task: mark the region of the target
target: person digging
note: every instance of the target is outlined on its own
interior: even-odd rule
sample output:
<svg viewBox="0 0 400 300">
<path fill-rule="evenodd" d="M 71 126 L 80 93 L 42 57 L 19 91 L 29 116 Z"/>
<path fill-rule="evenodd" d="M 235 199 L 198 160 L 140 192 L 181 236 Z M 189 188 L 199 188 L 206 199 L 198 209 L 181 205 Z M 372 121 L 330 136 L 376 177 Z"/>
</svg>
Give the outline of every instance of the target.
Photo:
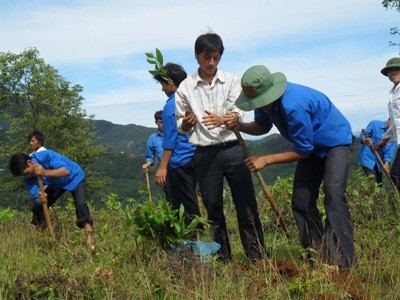
<svg viewBox="0 0 400 300">
<path fill-rule="evenodd" d="M 246 70 L 241 79 L 242 91 L 234 103 L 238 108 L 247 111 L 254 111 L 254 120 L 250 122 L 242 122 L 228 118 L 224 122 L 228 128 L 252 135 L 259 135 L 266 134 L 275 126 L 283 137 L 293 144 L 287 151 L 259 156 L 249 156 L 245 161 L 249 169 L 253 172 L 257 172 L 271 165 L 297 162 L 293 181 L 292 204 L 292 212 L 298 228 L 301 244 L 307 253 L 312 249 L 316 249 L 319 257 L 335 268 L 345 269 L 355 266 L 357 262 L 354 244 L 351 218 L 346 196 L 347 178 L 350 170 L 352 150 L 352 133 L 350 123 L 328 97 L 321 92 L 309 87 L 287 81 L 286 76 L 280 72 L 271 73 L 265 65 L 255 65 Z M 324 221 L 317 205 L 320 188 L 323 183 L 325 217 Z"/>
<path fill-rule="evenodd" d="M 9 160 L 9 169 L 14 176 L 23 176 L 23 179 L 34 201 L 34 205 L 32 209 L 33 217 L 31 223 L 39 228 L 46 228 L 47 226 L 43 210 L 43 204 L 47 203 L 49 207 L 54 204 L 59 197 L 67 191 L 71 192 L 74 202 L 76 214 L 76 225 L 80 228 L 84 228 L 86 235 L 86 243 L 90 251 L 95 251 L 93 232 L 93 220 L 86 202 L 86 188 L 85 173 L 78 164 L 67 157 L 47 148 L 46 150 L 34 153 L 30 156 L 24 153 L 16 153 L 11 156 Z M 42 178 L 44 186 L 44 192 L 40 191 L 38 178 Z"/>
</svg>

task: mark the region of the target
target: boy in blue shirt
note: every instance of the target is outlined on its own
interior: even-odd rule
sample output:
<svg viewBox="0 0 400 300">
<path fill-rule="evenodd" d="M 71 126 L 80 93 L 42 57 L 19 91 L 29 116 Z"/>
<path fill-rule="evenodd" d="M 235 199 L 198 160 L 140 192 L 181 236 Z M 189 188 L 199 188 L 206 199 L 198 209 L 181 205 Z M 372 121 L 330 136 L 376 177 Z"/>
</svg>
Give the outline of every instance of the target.
<svg viewBox="0 0 400 300">
<path fill-rule="evenodd" d="M 178 209 L 181 203 L 183 204 L 187 217 L 185 222 L 189 223 L 194 215 L 200 215 L 196 191 L 196 186 L 197 182 L 195 174 L 195 169 L 193 157 L 196 148 L 193 144 L 189 143 L 187 135 L 181 134 L 178 132 L 175 114 L 175 93 L 180 84 L 187 76 L 187 74 L 181 65 L 172 63 L 168 63 L 163 67 L 168 78 L 159 74 L 154 74 L 153 77 L 160 83 L 165 94 L 169 97 L 163 109 L 162 119 L 164 130 L 164 139 L 162 144 L 163 150 L 160 165 L 156 173 L 156 183 L 160 186 L 166 186 L 167 180 L 171 188 L 171 195 L 172 209 Z"/>
<path fill-rule="evenodd" d="M 246 159 L 246 163 L 251 171 L 258 171 L 269 165 L 298 161 L 294 177 L 294 181 L 292 201 L 292 210 L 299 230 L 301 242 L 304 248 L 315 248 L 329 264 L 341 267 L 352 267 L 356 262 L 351 221 L 345 193 L 352 152 L 350 147 L 352 143 L 352 134 L 349 122 L 326 96 L 320 92 L 305 86 L 287 82 L 285 75 L 279 72 L 271 74 L 263 64 L 252 67 L 245 72 L 241 80 L 242 91 L 235 103 L 237 107 L 246 111 L 254 110 L 254 121 L 249 123 L 232 122 L 230 118 L 226 120 L 226 126 L 253 135 L 259 135 L 268 133 L 274 124 L 283 136 L 293 144 L 292 148 L 285 152 L 256 157 L 252 156 Z M 319 188 L 324 181 L 326 220 L 324 229 L 316 201 L 319 195 Z"/>
<path fill-rule="evenodd" d="M 390 170 L 390 166 L 392 159 L 396 146 L 394 142 L 387 143 L 382 149 L 378 152 L 383 163 L 384 163 L 383 170 L 374 153 L 371 148 L 381 140 L 383 135 L 388 129 L 390 124 L 390 120 L 389 119 L 385 121 L 377 120 L 373 120 L 369 123 L 365 129 L 369 137 L 370 138 L 366 138 L 363 132 L 360 133 L 360 139 L 361 145 L 359 155 L 359 162 L 366 176 L 373 176 L 376 182 L 381 186 L 383 181 L 383 176 L 382 171 L 389 174 Z"/>
<path fill-rule="evenodd" d="M 156 111 L 154 115 L 155 122 L 158 128 L 156 131 L 149 136 L 146 146 L 146 163 L 142 167 L 144 172 L 148 174 L 149 167 L 153 165 L 157 159 L 157 165 L 160 166 L 161 159 L 163 152 L 163 146 L 162 146 L 164 138 L 164 128 L 162 118 L 162 111 Z M 163 188 L 167 201 L 171 203 L 171 188 L 167 179 L 163 187 Z"/>
<path fill-rule="evenodd" d="M 162 144 L 164 137 L 163 132 L 164 134 L 162 119 L 162 111 L 156 111 L 154 115 L 155 123 L 157 126 L 157 130 L 150 135 L 147 141 L 146 146 L 145 158 L 146 162 L 143 166 L 143 170 L 147 173 L 150 166 L 154 165 L 154 164 L 157 159 L 158 164 L 160 163 L 163 149 Z"/>
<path fill-rule="evenodd" d="M 11 173 L 15 176 L 23 176 L 24 181 L 34 201 L 32 224 L 39 227 L 45 227 L 46 225 L 42 207 L 42 203 L 47 203 L 49 207 L 66 191 L 70 191 L 74 200 L 76 212 L 76 225 L 80 228 L 84 228 L 87 235 L 87 243 L 90 249 L 94 249 L 92 231 L 93 233 L 93 220 L 86 202 L 86 193 L 85 174 L 79 165 L 68 158 L 52 150 L 47 149 L 42 151 L 36 152 L 30 156 L 24 153 L 17 153 L 11 156 L 9 160 L 9 166 Z M 46 186 L 44 194 L 40 192 L 37 176 L 42 176 L 44 185 Z"/>
</svg>

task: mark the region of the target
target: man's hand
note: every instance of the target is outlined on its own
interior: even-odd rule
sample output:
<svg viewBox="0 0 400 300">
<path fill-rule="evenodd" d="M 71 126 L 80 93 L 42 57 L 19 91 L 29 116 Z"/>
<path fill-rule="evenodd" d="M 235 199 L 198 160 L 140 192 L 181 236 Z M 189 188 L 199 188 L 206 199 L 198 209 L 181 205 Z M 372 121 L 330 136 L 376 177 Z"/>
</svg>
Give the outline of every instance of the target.
<svg viewBox="0 0 400 300">
<path fill-rule="evenodd" d="M 163 168 L 159 168 L 156 173 L 155 178 L 156 176 L 156 184 L 162 187 L 164 187 L 166 184 L 167 169 Z"/>
<path fill-rule="evenodd" d="M 197 122 L 198 121 L 196 115 L 195 116 L 191 110 L 187 110 L 185 114 L 185 116 L 182 120 L 182 124 L 181 126 L 183 130 L 188 132 Z"/>
<path fill-rule="evenodd" d="M 246 157 L 245 162 L 246 164 L 250 170 L 250 171 L 254 172 L 258 172 L 259 171 L 268 165 L 267 160 L 267 156 L 251 156 L 247 158 Z"/>
<path fill-rule="evenodd" d="M 224 122 L 224 123 L 228 129 L 233 130 L 239 130 L 240 125 L 239 122 L 239 116 L 237 113 L 233 112 L 229 112 L 223 116 Z"/>
<path fill-rule="evenodd" d="M 39 164 L 35 164 L 34 167 L 34 169 L 33 169 L 36 176 L 42 176 L 44 171 L 44 168 Z"/>
<path fill-rule="evenodd" d="M 369 145 L 369 146 L 373 145 L 372 139 L 370 138 L 363 138 L 362 140 L 363 144 Z"/>
<path fill-rule="evenodd" d="M 144 163 L 142 167 L 144 172 L 144 173 L 148 173 L 149 167 L 151 166 L 151 162 L 149 161 L 148 160 L 145 164 Z"/>
<path fill-rule="evenodd" d="M 209 111 L 205 110 L 206 116 L 205 115 L 202 119 L 202 124 L 203 124 L 210 130 L 211 130 L 224 124 L 224 117 L 216 114 Z"/>
<path fill-rule="evenodd" d="M 44 204 L 47 203 L 47 193 L 45 193 L 39 192 L 38 195 L 39 202 L 40 204 Z"/>
<path fill-rule="evenodd" d="M 390 172 L 390 166 L 389 162 L 385 162 L 383 165 L 383 166 L 382 170 L 387 174 L 391 173 Z"/>
</svg>

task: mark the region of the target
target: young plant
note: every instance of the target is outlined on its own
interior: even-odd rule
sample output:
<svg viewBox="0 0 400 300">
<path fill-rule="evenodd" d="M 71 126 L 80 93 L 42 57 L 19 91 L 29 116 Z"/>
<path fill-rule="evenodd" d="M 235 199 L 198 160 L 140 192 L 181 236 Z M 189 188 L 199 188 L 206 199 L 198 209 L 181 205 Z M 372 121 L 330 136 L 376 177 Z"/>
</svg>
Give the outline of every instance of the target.
<svg viewBox="0 0 400 300">
<path fill-rule="evenodd" d="M 193 238 L 197 233 L 202 234 L 205 232 L 199 228 L 209 226 L 208 221 L 203 217 L 195 216 L 189 224 L 185 224 L 185 214 L 183 204 L 177 209 L 171 209 L 169 203 L 163 198 L 157 205 L 149 201 L 142 203 L 138 203 L 131 209 L 126 209 L 126 229 L 129 229 L 133 225 L 135 226 L 133 234 L 137 242 L 140 243 L 147 241 L 154 240 L 165 250 L 171 247 L 181 244 L 186 240 L 194 239 Z"/>
</svg>

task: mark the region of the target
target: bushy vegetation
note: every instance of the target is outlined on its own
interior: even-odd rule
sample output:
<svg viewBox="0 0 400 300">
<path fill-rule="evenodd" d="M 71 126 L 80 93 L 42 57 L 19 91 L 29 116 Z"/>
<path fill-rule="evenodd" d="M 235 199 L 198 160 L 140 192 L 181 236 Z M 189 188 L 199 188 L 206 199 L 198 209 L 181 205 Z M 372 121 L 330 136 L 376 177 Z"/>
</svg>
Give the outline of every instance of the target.
<svg viewBox="0 0 400 300">
<path fill-rule="evenodd" d="M 252 264 L 245 258 L 238 233 L 234 208 L 228 191 L 225 209 L 233 253 L 233 263 L 221 263 L 215 257 L 199 258 L 189 251 L 166 251 L 160 244 L 156 231 L 151 239 L 148 225 L 158 218 L 167 218 L 172 225 L 181 222 L 180 213 L 169 210 L 162 201 L 156 204 L 128 199 L 120 199 L 115 193 L 103 198 L 101 207 L 91 206 L 95 223 L 96 252 L 92 255 L 86 248 L 83 231 L 74 226 L 75 216 L 72 200 L 65 207 L 57 205 L 49 210 L 54 223 L 56 239 L 52 240 L 48 230 L 38 231 L 30 223 L 30 212 L 5 208 L 0 211 L 0 235 L 2 239 L 0 249 L 0 299 L 251 299 L 397 299 L 400 294 L 399 276 L 400 272 L 399 261 L 400 223 L 397 211 L 399 200 L 391 197 L 390 190 L 382 189 L 355 170 L 351 175 L 348 186 L 348 199 L 353 220 L 355 241 L 359 264 L 346 272 L 340 272 L 316 258 L 309 262 L 302 260 L 303 251 L 298 242 L 296 229 L 290 210 L 292 178 L 279 179 L 271 188 L 290 230 L 289 240 L 276 222 L 276 217 L 260 190 L 258 196 L 259 208 L 264 229 L 269 258 Z M 211 241 L 206 232 L 202 240 Z M 146 230 L 139 230 L 140 221 L 143 226 Z M 175 240 L 173 233 L 167 242 Z M 180 241 L 188 236 L 175 237 Z M 145 216 L 139 221 L 135 218 Z"/>
</svg>

